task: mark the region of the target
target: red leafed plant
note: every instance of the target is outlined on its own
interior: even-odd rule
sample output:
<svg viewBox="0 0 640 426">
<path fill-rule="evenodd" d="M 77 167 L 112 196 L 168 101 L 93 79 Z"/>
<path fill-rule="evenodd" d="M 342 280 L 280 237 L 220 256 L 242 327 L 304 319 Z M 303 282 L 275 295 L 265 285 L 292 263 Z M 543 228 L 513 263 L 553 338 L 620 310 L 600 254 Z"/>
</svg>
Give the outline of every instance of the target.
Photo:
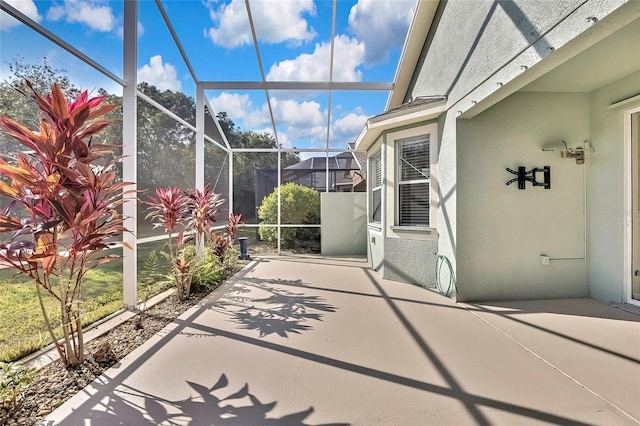
<svg viewBox="0 0 640 426">
<path fill-rule="evenodd" d="M 204 250 L 205 238 L 209 229 L 215 222 L 220 207 L 224 202 L 220 195 L 214 193 L 207 184 L 203 190 L 195 189 L 185 192 L 175 187 L 157 188 L 155 196 L 150 196 L 145 203 L 149 206 L 146 218 L 151 220 L 155 227 L 163 227 L 168 235 L 169 258 L 172 265 L 171 276 L 177 290 L 177 296 L 181 301 L 190 296 L 193 273 L 192 263 L 181 249 L 184 243 L 192 241 L 194 236 L 184 237 L 184 229 L 194 233 L 198 256 L 202 257 Z M 175 248 L 171 236 L 178 225 L 183 228 L 178 234 Z"/>
<path fill-rule="evenodd" d="M 0 157 L 0 199 L 7 205 L 0 213 L 0 232 L 10 240 L 0 242 L 0 262 L 30 277 L 35 282 L 42 311 L 46 325 L 53 341 L 57 340 L 42 301 L 42 291 L 46 292 L 59 301 L 62 317 L 62 340 L 55 344 L 61 359 L 68 366 L 76 366 L 84 362 L 84 345 L 81 321 L 81 300 L 83 278 L 88 270 L 113 257 L 100 254 L 102 250 L 113 247 L 125 230 L 123 217 L 119 210 L 126 199 L 128 183 L 118 181 L 116 167 L 121 158 L 110 158 L 116 146 L 91 144 L 92 137 L 106 127 L 110 121 L 101 118 L 115 107 L 103 104 L 104 97 L 90 97 L 86 91 L 80 94 L 77 99 L 68 101 L 55 83 L 50 94 L 41 97 L 27 81 L 31 93 L 25 94 L 37 104 L 41 112 L 39 129 L 34 131 L 7 117 L 0 117 L 0 127 L 24 146 L 24 150 L 18 153 L 16 158 Z"/>
<path fill-rule="evenodd" d="M 155 227 L 163 227 L 169 237 L 167 243 L 169 250 L 168 258 L 171 264 L 170 277 L 176 287 L 178 299 L 184 300 L 190 296 L 192 281 L 194 274 L 198 277 L 198 269 L 205 267 L 206 262 L 198 262 L 206 256 L 207 250 L 211 250 L 218 259 L 218 263 L 222 263 L 228 250 L 233 244 L 241 216 L 230 216 L 226 226 L 224 235 L 218 235 L 210 230 L 214 223 L 224 201 L 219 194 L 214 193 L 207 184 L 202 190 L 195 189 L 184 191 L 176 187 L 160 188 L 156 189 L 155 196 L 149 196 L 145 203 L 148 207 L 147 219 L 150 219 Z M 180 227 L 174 248 L 172 236 L 177 227 Z M 193 252 L 189 250 L 190 246 L 195 240 L 195 248 Z M 190 235 L 185 237 L 185 231 Z"/>
<path fill-rule="evenodd" d="M 171 263 L 171 275 L 177 290 L 177 295 L 180 300 L 186 299 L 190 293 L 192 275 L 190 266 L 186 259 L 179 254 L 184 241 L 184 228 L 188 210 L 189 210 L 189 199 L 184 194 L 181 189 L 174 187 L 157 188 L 155 196 L 149 196 L 147 201 L 144 203 L 148 205 L 148 213 L 145 219 L 150 219 L 155 227 L 163 227 L 168 237 L 167 244 L 169 248 L 169 259 Z M 177 226 L 183 228 L 178 234 L 175 248 L 172 239 L 172 235 Z"/>
<path fill-rule="evenodd" d="M 193 189 L 186 194 L 188 200 L 186 217 L 187 221 L 187 228 L 192 229 L 195 233 L 198 256 L 202 255 L 206 237 L 216 220 L 216 216 L 221 212 L 219 208 L 224 202 L 220 195 L 212 191 L 209 185 L 206 185 L 203 190 Z"/>
<path fill-rule="evenodd" d="M 210 234 L 211 245 L 214 253 L 219 259 L 224 259 L 228 250 L 233 244 L 236 238 L 239 225 L 243 223 L 241 220 L 242 215 L 229 215 L 225 227 L 224 233 L 220 235 L 214 232 Z"/>
</svg>

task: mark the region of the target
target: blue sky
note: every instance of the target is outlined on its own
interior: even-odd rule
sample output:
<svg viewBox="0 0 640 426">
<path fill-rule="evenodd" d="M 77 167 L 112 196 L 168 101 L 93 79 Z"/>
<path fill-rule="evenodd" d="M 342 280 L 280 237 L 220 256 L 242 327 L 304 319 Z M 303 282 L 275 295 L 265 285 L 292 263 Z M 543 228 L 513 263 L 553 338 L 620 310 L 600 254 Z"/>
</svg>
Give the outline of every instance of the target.
<svg viewBox="0 0 640 426">
<path fill-rule="evenodd" d="M 332 0 L 249 0 L 266 79 L 276 81 L 329 81 Z M 260 81 L 260 73 L 244 0 L 174 0 L 162 2 L 200 81 Z M 414 5 L 414 0 L 338 0 L 333 75 L 334 81 L 392 82 Z M 122 1 L 82 0 L 35 1 L 31 0 L 8 0 L 7 2 L 117 75 L 122 76 Z M 195 97 L 195 84 L 164 23 L 154 1 L 144 0 L 139 3 L 138 79 L 153 84 L 159 88 L 182 92 Z M 38 62 L 44 56 L 55 66 L 66 70 L 75 84 L 88 89 L 102 87 L 113 93 L 121 93 L 119 86 L 1 11 L 0 18 L 0 70 L 3 80 L 8 74 L 7 62 L 20 55 L 28 62 Z M 329 92 L 271 91 L 270 95 L 280 142 L 286 147 L 325 148 L 329 103 Z M 388 92 L 344 92 L 334 91 L 331 104 L 331 148 L 343 148 L 356 137 L 368 117 L 383 112 Z M 215 111 L 225 111 L 241 129 L 273 132 L 264 91 L 207 91 L 206 95 Z"/>
</svg>

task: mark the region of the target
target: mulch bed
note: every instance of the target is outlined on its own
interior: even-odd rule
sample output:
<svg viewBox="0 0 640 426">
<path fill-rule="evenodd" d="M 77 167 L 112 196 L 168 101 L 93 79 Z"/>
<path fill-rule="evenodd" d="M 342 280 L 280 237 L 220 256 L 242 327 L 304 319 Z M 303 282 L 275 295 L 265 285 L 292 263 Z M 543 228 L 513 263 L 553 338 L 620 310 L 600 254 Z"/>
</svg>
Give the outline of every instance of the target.
<svg viewBox="0 0 640 426">
<path fill-rule="evenodd" d="M 0 407 L 0 425 L 34 425 L 41 421 L 56 408 L 88 385 L 101 374 L 166 326 L 181 314 L 204 298 L 209 292 L 209 290 L 193 293 L 188 300 L 180 301 L 174 294 L 133 318 L 112 329 L 107 333 L 87 343 L 85 347 L 86 362 L 76 368 L 65 368 L 60 361 L 53 362 L 38 371 L 33 382 L 27 388 L 17 409 L 10 410 Z"/>
</svg>

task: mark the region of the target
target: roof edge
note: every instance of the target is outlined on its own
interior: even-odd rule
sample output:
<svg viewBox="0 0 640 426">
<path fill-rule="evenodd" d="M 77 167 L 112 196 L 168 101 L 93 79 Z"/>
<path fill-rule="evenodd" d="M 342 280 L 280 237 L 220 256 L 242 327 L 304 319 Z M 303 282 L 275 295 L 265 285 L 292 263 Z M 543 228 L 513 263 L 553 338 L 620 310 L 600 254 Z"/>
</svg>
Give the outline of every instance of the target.
<svg viewBox="0 0 640 426">
<path fill-rule="evenodd" d="M 439 0 L 417 0 L 413 16 L 403 48 L 394 79 L 394 89 L 390 92 L 385 110 L 397 107 L 403 103 L 405 97 L 417 65 L 439 5 Z"/>
<path fill-rule="evenodd" d="M 367 120 L 355 142 L 356 146 L 356 150 L 367 150 L 378 138 L 384 131 L 394 128 L 418 123 L 436 118 L 447 110 L 447 97 L 438 97 L 433 99 L 431 103 L 416 105 L 412 107 L 409 102 L 406 107 L 373 117 Z"/>
</svg>

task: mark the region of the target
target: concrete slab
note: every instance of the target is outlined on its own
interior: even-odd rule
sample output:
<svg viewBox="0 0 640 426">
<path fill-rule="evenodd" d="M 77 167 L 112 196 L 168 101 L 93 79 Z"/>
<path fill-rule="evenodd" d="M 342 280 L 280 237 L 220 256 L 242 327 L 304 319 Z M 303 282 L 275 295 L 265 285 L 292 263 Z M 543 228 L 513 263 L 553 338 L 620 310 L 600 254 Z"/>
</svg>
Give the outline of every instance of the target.
<svg viewBox="0 0 640 426">
<path fill-rule="evenodd" d="M 559 313 L 562 301 L 545 311 L 545 301 L 534 310 L 554 334 L 512 321 L 500 312 L 520 309 L 509 306 L 462 306 L 424 288 L 380 279 L 362 260 L 285 256 L 259 259 L 198 306 L 190 310 L 46 419 L 54 425 L 111 425 L 180 424 L 205 425 L 354 424 L 358 425 L 505 424 L 631 425 L 640 423 L 631 403 L 638 390 L 632 379 L 639 370 L 637 360 L 640 346 L 632 347 L 640 323 L 608 306 L 585 300 L 584 309 L 592 308 L 598 321 L 576 322 L 572 313 Z M 569 371 L 556 359 L 547 360 L 533 343 L 545 346 L 544 338 L 565 339 L 561 335 L 576 331 L 576 340 L 587 339 L 593 347 L 569 340 L 568 347 L 579 346 L 566 361 L 581 366 Z M 611 375 L 618 377 L 620 367 L 632 378 L 619 382 L 620 390 L 605 383 Z M 590 375 L 574 379 L 592 361 Z M 591 333 L 582 333 L 580 324 L 590 327 Z M 631 347 L 621 347 L 626 334 Z M 596 348 L 602 345 L 613 354 Z M 621 358 L 612 365 L 608 360 Z"/>
<path fill-rule="evenodd" d="M 473 314 L 490 324 L 559 371 L 634 418 L 640 420 L 640 316 L 590 299 L 560 299 L 550 300 L 465 304 Z"/>
</svg>

